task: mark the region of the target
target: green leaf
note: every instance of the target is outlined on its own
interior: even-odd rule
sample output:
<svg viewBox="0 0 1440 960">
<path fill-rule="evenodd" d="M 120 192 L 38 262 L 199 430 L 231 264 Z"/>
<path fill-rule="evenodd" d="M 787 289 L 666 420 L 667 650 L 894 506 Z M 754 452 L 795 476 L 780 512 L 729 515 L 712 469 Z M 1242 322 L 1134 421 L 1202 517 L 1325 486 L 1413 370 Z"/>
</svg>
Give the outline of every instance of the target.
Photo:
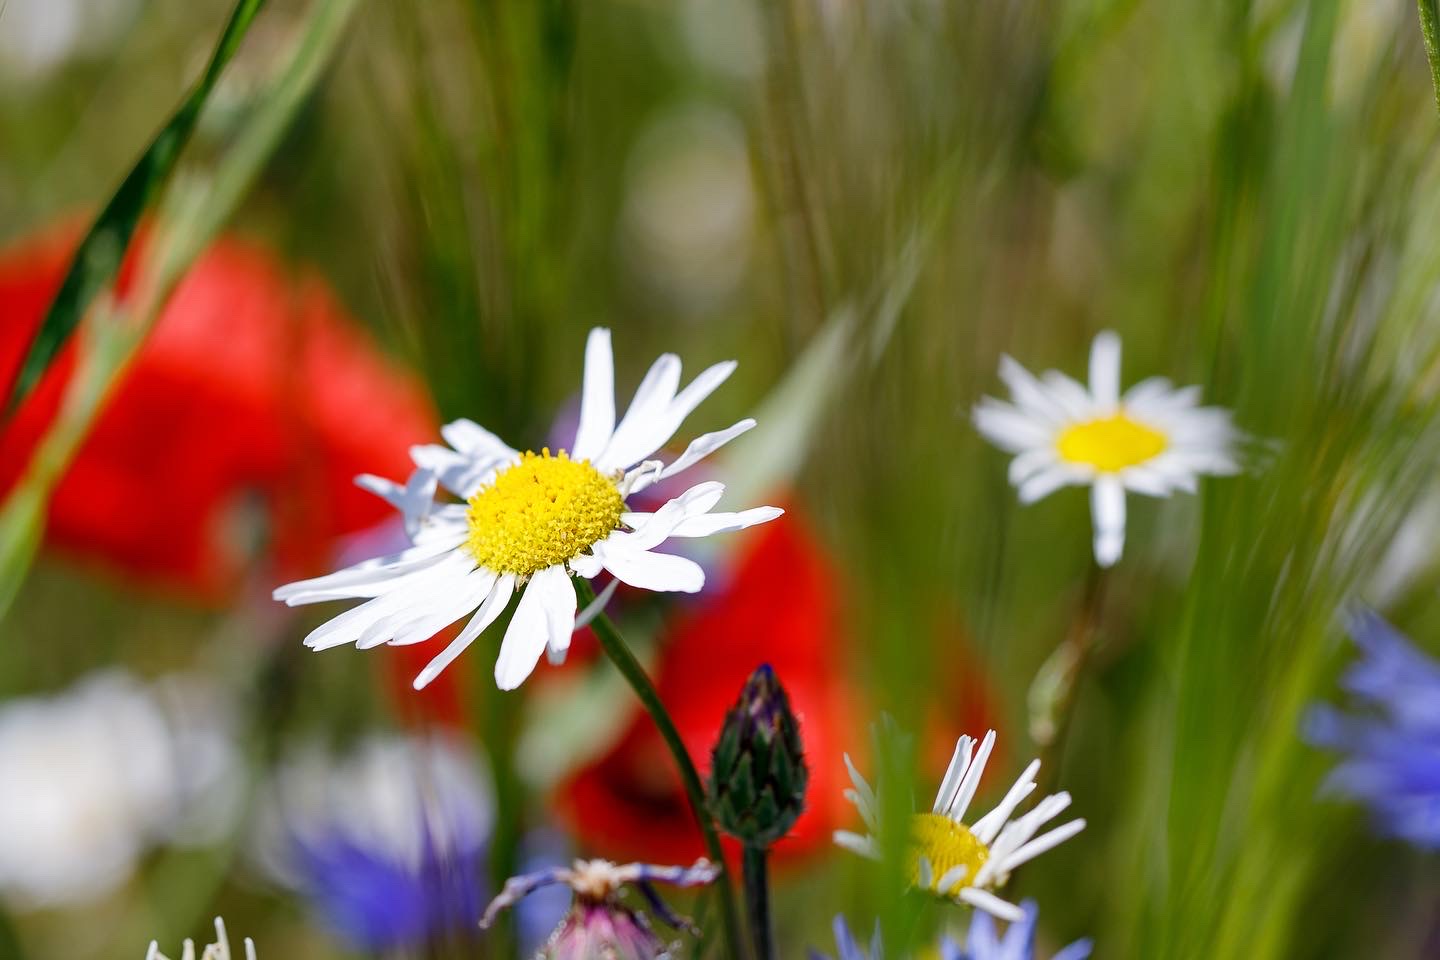
<svg viewBox="0 0 1440 960">
<path fill-rule="evenodd" d="M 249 189 L 329 63 L 359 0 L 318 0 L 284 68 L 258 96 L 256 108 L 207 182 L 192 184 L 188 190 L 171 188 L 162 203 L 153 255 L 147 257 L 145 295 L 119 306 L 104 299 L 80 329 L 90 339 L 66 392 L 59 414 L 40 442 L 15 487 L 0 506 L 0 620 L 6 615 L 38 550 L 50 494 L 86 436 L 107 397 L 182 277 L 213 239 Z"/>
<path fill-rule="evenodd" d="M 1427 57 L 1431 68 L 1432 82 L 1436 94 L 1437 107 L 1440 107 L 1440 38 L 1440 4 L 1435 0 L 1417 0 L 1418 9 Z"/>
<path fill-rule="evenodd" d="M 17 409 L 73 333 L 96 296 L 115 278 L 142 213 L 168 180 L 183 149 L 192 134 L 203 105 L 265 0 L 239 0 L 201 78 L 152 142 L 99 215 L 75 253 L 63 282 L 32 342 L 10 394 L 7 415 Z"/>
</svg>

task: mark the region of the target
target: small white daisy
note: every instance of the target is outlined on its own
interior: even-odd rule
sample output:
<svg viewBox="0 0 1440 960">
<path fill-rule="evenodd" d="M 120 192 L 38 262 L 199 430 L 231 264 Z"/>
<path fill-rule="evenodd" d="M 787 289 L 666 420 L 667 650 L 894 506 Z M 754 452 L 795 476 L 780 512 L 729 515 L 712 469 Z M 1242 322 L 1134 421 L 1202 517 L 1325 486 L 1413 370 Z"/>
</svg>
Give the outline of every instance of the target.
<svg viewBox="0 0 1440 960">
<path fill-rule="evenodd" d="M 199 960 L 231 960 L 232 956 L 229 945 L 228 937 L 222 918 L 216 917 L 215 922 L 216 942 L 205 946 Z M 196 960 L 195 943 L 188 939 L 183 942 L 180 960 Z M 160 952 L 158 941 L 151 941 L 146 956 L 146 960 L 167 960 L 166 956 Z M 245 960 L 258 960 L 254 944 L 250 938 L 246 938 L 244 942 Z"/>
<path fill-rule="evenodd" d="M 687 558 L 653 551 L 669 537 L 695 538 L 743 528 L 775 518 L 783 511 L 768 506 L 737 512 L 711 512 L 723 494 L 724 484 L 709 481 L 692 487 L 651 513 L 627 510 L 626 498 L 691 466 L 756 424 L 752 418 L 697 438 L 669 465 L 648 458 L 672 438 L 686 417 L 733 372 L 734 361 L 713 365 L 680 390 L 681 362 L 672 354 L 661 355 L 648 370 L 623 418 L 616 424 L 610 331 L 595 328 L 588 337 L 579 428 L 571 451 L 520 453 L 474 422 L 462 418 L 441 428 L 447 446 L 423 445 L 411 450 L 417 469 L 404 486 L 371 475 L 356 481 L 400 510 L 413 546 L 397 554 L 366 561 L 331 575 L 282 586 L 273 595 L 291 606 L 354 597 L 368 600 L 313 630 L 304 642 L 316 651 L 354 642 L 360 648 L 418 643 L 474 611 L 461 633 L 416 677 L 415 688 L 423 688 L 499 617 L 515 593 L 522 593 L 498 653 L 494 676 L 500 689 L 515 689 L 528 677 L 547 648 L 552 662 L 563 662 L 576 624 L 576 595 L 571 576 L 594 578 L 603 570 L 632 587 L 657 591 L 698 592 L 705 582 L 701 567 Z M 464 502 L 436 500 L 437 484 Z"/>
<path fill-rule="evenodd" d="M 963 822 L 997 737 L 991 729 L 977 747 L 971 736 L 960 737 L 930 813 L 915 813 L 911 820 L 910 880 L 914 886 L 948 900 L 977 907 L 1005 921 L 1018 922 L 1025 916 L 1021 908 L 995 895 L 1015 868 L 1065 841 L 1086 827 L 1083 819 L 1073 820 L 1036 837 L 1038 830 L 1070 805 L 1070 795 L 1064 791 L 1044 798 L 1027 813 L 1012 819 L 1017 808 L 1035 789 L 1040 760 L 1033 760 L 995 808 L 969 826 Z M 879 805 L 876 793 L 846 755 L 844 759 L 854 787 L 844 793 L 860 813 L 870 833 L 863 836 L 849 831 L 836 831 L 833 838 L 838 845 L 873 860 L 881 857 L 878 829 Z"/>
<path fill-rule="evenodd" d="M 1039 380 L 1008 356 L 1001 356 L 1000 375 L 1012 392 L 1013 404 L 985 397 L 972 413 L 976 428 L 997 447 L 1016 455 L 1008 471 L 1023 503 L 1032 503 L 1067 485 L 1091 485 L 1095 559 L 1102 566 L 1112 566 L 1122 554 L 1125 534 L 1125 490 L 1162 498 L 1178 490 L 1194 493 L 1199 475 L 1233 475 L 1241 470 L 1233 449 L 1240 436 L 1227 409 L 1199 406 L 1200 387 L 1173 388 L 1166 378 L 1148 378 L 1120 395 L 1120 339 L 1107 330 L 1096 336 L 1090 353 L 1090 389 L 1058 371 L 1046 371 Z"/>
</svg>

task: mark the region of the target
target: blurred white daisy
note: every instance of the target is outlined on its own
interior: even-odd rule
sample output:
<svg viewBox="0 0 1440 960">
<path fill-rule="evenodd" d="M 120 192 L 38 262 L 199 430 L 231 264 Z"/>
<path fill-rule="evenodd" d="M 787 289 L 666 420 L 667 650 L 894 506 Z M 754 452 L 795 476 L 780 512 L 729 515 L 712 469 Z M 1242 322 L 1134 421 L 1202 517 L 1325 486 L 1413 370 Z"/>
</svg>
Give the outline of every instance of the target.
<svg viewBox="0 0 1440 960">
<path fill-rule="evenodd" d="M 1095 559 L 1102 566 L 1112 566 L 1122 554 L 1125 535 L 1125 490 L 1162 498 L 1177 490 L 1194 493 L 1199 475 L 1233 475 L 1241 470 L 1233 449 L 1240 436 L 1224 408 L 1198 406 L 1200 387 L 1173 388 L 1166 378 L 1148 378 L 1120 395 L 1120 339 L 1107 330 L 1096 336 L 1090 353 L 1089 389 L 1059 371 L 1046 371 L 1038 380 L 1009 356 L 1001 357 L 1000 375 L 1012 392 L 1013 404 L 986 397 L 973 409 L 974 424 L 988 440 L 1014 456 L 1008 474 L 1023 503 L 1032 503 L 1067 485 L 1091 485 Z"/>
<path fill-rule="evenodd" d="M 313 630 L 304 643 L 315 650 L 353 643 L 361 648 L 422 642 L 450 623 L 474 613 L 460 633 L 415 679 L 416 689 L 427 685 L 499 616 L 517 591 L 522 594 L 500 647 L 494 675 L 500 689 L 515 689 L 528 677 L 547 648 L 553 663 L 563 661 L 578 619 L 572 575 L 592 579 L 605 569 L 620 583 L 647 590 L 698 592 L 705 574 L 693 560 L 654 551 L 667 538 L 703 537 L 771 520 L 783 511 L 767 506 L 739 512 L 712 512 L 725 490 L 720 482 L 699 483 L 650 513 L 627 510 L 626 498 L 686 469 L 756 424 L 751 418 L 697 438 L 669 465 L 649 458 L 672 438 L 688 415 L 733 372 L 734 361 L 713 365 L 680 390 L 681 362 L 672 353 L 660 356 L 645 375 L 625 415 L 616 423 L 610 331 L 595 328 L 588 337 L 579 427 L 571 450 L 520 453 L 471 420 L 457 420 L 441 429 L 448 446 L 426 445 L 411 449 L 417 469 L 405 485 L 365 475 L 356 481 L 400 509 L 413 546 L 396 554 L 366 561 L 334 574 L 278 588 L 274 597 L 292 605 L 358 597 L 368 600 Z M 437 484 L 465 502 L 436 501 Z"/>
<path fill-rule="evenodd" d="M 232 960 L 227 933 L 222 919 L 218 917 L 215 920 L 216 941 L 204 947 L 199 960 Z M 195 945 L 192 940 L 186 939 L 183 944 L 179 960 L 196 960 Z M 169 960 L 166 956 L 159 951 L 158 941 L 151 941 L 146 956 L 146 960 Z M 247 937 L 244 941 L 245 960 L 258 960 L 253 941 Z"/>
<path fill-rule="evenodd" d="M 913 886 L 954 902 L 969 904 L 1006 921 L 1017 922 L 1024 918 L 1022 909 L 991 892 L 1005 885 L 1012 870 L 1079 833 L 1086 826 L 1083 819 L 1073 820 L 1036 837 L 1040 828 L 1070 806 L 1071 798 L 1065 791 L 1046 797 L 1021 817 L 1013 817 L 1018 807 L 1035 789 L 1040 760 L 1032 761 L 999 804 L 987 814 L 967 826 L 964 818 L 977 789 L 996 738 L 992 729 L 977 746 L 972 737 L 961 736 L 930 812 L 911 815 L 910 879 Z M 864 836 L 848 831 L 835 831 L 834 839 L 837 845 L 874 860 L 882 857 L 878 834 L 880 811 L 876 792 L 854 766 L 847 753 L 845 761 L 854 787 L 844 793 L 859 811 L 869 832 Z"/>
<path fill-rule="evenodd" d="M 55 696 L 15 699 L 0 706 L 0 841 L 0 893 L 22 908 L 37 908 L 81 904 L 106 894 L 125 881 L 153 844 L 174 841 L 211 842 L 235 812 L 240 764 L 217 692 L 191 678 L 173 677 L 152 687 L 119 670 L 92 675 Z M 201 698 L 212 705 L 207 714 L 186 707 Z"/>
</svg>

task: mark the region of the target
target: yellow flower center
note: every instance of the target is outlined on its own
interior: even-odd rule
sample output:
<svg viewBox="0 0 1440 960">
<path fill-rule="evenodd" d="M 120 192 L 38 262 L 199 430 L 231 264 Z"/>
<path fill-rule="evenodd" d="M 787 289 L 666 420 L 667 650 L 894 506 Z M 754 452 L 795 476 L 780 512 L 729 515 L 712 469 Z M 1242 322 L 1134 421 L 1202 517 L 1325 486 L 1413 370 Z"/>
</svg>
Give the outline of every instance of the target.
<svg viewBox="0 0 1440 960">
<path fill-rule="evenodd" d="M 921 855 L 928 859 L 932 873 L 929 891 L 952 897 L 960 888 L 970 885 L 989 856 L 988 847 L 975 837 L 969 828 L 941 814 L 923 813 L 912 816 L 911 827 L 910 878 L 912 885 L 920 886 L 919 862 Z M 939 881 L 950 869 L 962 865 L 968 868 L 963 877 L 944 890 L 938 888 Z"/>
<path fill-rule="evenodd" d="M 1132 419 L 1122 411 L 1111 416 L 1072 425 L 1062 431 L 1057 441 L 1057 450 L 1062 459 L 1071 463 L 1089 465 L 1102 472 L 1116 472 L 1147 461 L 1163 452 L 1168 447 L 1168 438 L 1156 429 Z"/>
<path fill-rule="evenodd" d="M 539 455 L 527 451 L 519 462 L 500 471 L 493 482 L 470 497 L 467 515 L 469 534 L 466 547 L 478 564 L 492 570 L 525 577 L 578 556 L 619 527 L 624 504 L 616 484 L 585 461 L 573 461 L 564 450 L 554 457 L 546 447 Z"/>
</svg>

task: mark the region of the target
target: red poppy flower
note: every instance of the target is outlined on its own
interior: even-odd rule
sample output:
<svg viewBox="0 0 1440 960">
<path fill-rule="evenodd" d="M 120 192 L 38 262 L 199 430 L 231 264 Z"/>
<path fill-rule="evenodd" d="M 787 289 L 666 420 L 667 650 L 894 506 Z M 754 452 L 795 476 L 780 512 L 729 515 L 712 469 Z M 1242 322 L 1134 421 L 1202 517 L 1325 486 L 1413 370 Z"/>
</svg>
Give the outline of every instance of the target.
<svg viewBox="0 0 1440 960">
<path fill-rule="evenodd" d="M 232 593 L 253 543 L 263 539 L 278 576 L 305 575 L 330 560 L 338 538 L 373 525 L 392 513 L 387 504 L 352 485 L 356 473 L 405 476 L 410 444 L 436 433 L 436 418 L 415 379 L 396 371 L 354 323 L 325 283 L 311 271 L 294 278 L 266 249 L 227 237 L 202 256 L 176 291 L 57 487 L 51 503 L 45 543 L 66 553 L 202 599 L 218 599 Z M 78 233 L 68 228 L 0 254 L 0 385 L 12 384 L 24 352 L 63 276 Z M 75 363 L 73 341 L 0 435 L 0 493 L 11 488 L 52 420 Z M 129 294 L 135 257 L 143 256 L 144 230 L 116 286 L 121 302 Z M 236 530 L 247 516 L 266 520 L 259 536 Z"/>
<path fill-rule="evenodd" d="M 793 512 L 750 533 L 735 558 L 733 575 L 721 591 L 702 598 L 694 611 L 678 616 L 668 634 L 655 683 L 690 752 L 703 772 L 722 720 L 752 670 L 763 661 L 771 664 L 788 692 L 812 768 L 805 813 L 774 853 L 783 858 L 828 846 L 831 832 L 845 815 L 840 754 L 856 741 L 851 703 L 838 663 L 838 579 L 803 521 Z M 671 759 L 647 714 L 638 710 L 614 747 L 563 784 L 557 801 L 561 811 L 586 846 L 607 858 L 684 863 L 704 852 Z"/>
</svg>

